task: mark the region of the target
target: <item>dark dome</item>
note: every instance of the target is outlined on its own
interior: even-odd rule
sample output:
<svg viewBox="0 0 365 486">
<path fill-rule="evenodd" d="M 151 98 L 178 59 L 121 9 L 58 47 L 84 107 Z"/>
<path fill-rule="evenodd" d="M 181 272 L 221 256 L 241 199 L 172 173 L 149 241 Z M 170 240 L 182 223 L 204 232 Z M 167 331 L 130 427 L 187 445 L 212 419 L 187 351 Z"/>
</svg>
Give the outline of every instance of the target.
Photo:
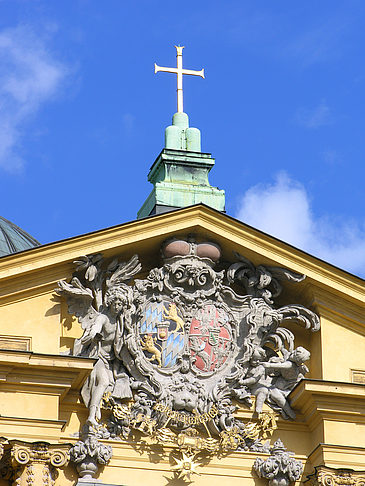
<svg viewBox="0 0 365 486">
<path fill-rule="evenodd" d="M 3 256 L 22 251 L 27 250 L 34 247 L 40 246 L 39 242 L 26 232 L 11 222 L 0 216 L 0 256 Z"/>
</svg>

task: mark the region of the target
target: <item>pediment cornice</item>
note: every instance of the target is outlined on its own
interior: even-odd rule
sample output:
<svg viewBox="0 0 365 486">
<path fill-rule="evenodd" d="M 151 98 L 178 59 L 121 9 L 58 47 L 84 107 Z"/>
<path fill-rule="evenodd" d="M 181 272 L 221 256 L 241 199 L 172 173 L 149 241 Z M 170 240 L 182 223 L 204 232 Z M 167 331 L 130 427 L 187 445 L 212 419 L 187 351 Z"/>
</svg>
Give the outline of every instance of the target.
<svg viewBox="0 0 365 486">
<path fill-rule="evenodd" d="M 3 295 L 12 292 L 13 282 L 16 287 L 20 276 L 27 288 L 46 285 L 51 286 L 57 280 L 70 277 L 72 270 L 72 262 L 81 255 L 102 252 L 106 258 L 122 254 L 127 258 L 136 253 L 140 254 L 142 259 L 159 258 L 159 249 L 162 242 L 169 237 L 193 233 L 217 241 L 223 249 L 223 258 L 231 260 L 233 250 L 242 253 L 255 264 L 278 265 L 306 275 L 308 279 L 295 290 L 310 295 L 312 285 L 321 291 L 322 295 L 343 296 L 344 300 L 350 300 L 361 305 L 365 302 L 365 288 L 363 280 L 247 225 L 233 218 L 201 204 L 131 222 L 87 234 L 48 244 L 23 252 L 0 258 L 0 286 Z"/>
</svg>

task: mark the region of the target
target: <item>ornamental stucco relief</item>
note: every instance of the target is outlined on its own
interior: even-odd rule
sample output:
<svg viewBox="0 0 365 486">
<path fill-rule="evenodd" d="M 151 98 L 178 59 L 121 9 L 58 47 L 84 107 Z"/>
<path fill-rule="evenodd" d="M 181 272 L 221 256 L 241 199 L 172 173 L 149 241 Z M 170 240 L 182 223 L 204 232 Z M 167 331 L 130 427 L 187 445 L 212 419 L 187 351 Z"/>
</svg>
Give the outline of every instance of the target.
<svg viewBox="0 0 365 486">
<path fill-rule="evenodd" d="M 69 313 L 77 316 L 84 332 L 82 337 L 75 342 L 73 354 L 97 358 L 94 369 L 82 389 L 82 397 L 89 411 L 87 425 L 92 435 L 98 438 L 134 437 L 136 433 L 154 442 L 175 444 L 187 460 L 176 458 L 175 474 L 185 475 L 178 465 L 190 460 L 195 464 L 201 451 L 217 454 L 234 450 L 269 451 L 262 440 L 275 426 L 275 411 L 287 419 L 295 419 L 295 413 L 286 397 L 308 370 L 306 364 L 311 354 L 302 347 L 295 347 L 294 334 L 285 326 L 289 322 L 296 322 L 311 331 L 319 330 L 319 320 L 316 314 L 301 305 L 293 304 L 277 308 L 273 302 L 282 290 L 282 280 L 301 281 L 305 276 L 277 267 L 255 266 L 242 255 L 235 254 L 233 262 L 216 268 L 221 255 L 220 248 L 214 242 L 199 243 L 190 238 L 186 240 L 171 239 L 162 245 L 163 266 L 152 269 L 144 280 L 135 278 L 143 270 L 137 255 L 125 262 L 104 260 L 101 254 L 82 257 L 76 262 L 76 270 L 70 282 L 60 281 L 58 293 L 67 298 Z M 245 407 L 252 408 L 252 395 L 255 399 L 255 409 L 260 420 L 245 424 L 234 416 L 238 403 Z M 272 408 L 272 413 L 261 413 L 264 402 Z"/>
<path fill-rule="evenodd" d="M 315 472 L 309 475 L 304 483 L 309 486 L 365 486 L 365 471 L 356 471 L 352 469 L 348 469 L 340 468 L 337 469 L 321 465 L 315 467 Z"/>
</svg>

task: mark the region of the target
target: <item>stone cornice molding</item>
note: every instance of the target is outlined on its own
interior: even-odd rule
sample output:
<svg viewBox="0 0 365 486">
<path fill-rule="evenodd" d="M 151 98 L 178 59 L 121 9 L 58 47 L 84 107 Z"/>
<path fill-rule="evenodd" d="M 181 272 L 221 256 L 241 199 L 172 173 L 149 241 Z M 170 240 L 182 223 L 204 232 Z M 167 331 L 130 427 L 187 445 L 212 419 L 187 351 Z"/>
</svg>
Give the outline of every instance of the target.
<svg viewBox="0 0 365 486">
<path fill-rule="evenodd" d="M 315 307 L 319 314 L 324 317 L 334 321 L 339 324 L 349 328 L 357 332 L 365 333 L 365 320 L 364 316 L 365 300 L 358 305 L 354 306 L 352 301 L 349 301 L 348 297 L 335 295 L 328 293 L 325 289 L 317 287 L 316 285 L 310 285 L 311 299 L 311 305 Z"/>
<path fill-rule="evenodd" d="M 337 420 L 341 422 L 348 422 L 365 423 L 365 387 L 361 384 L 350 383 L 310 379 L 304 379 L 293 389 L 290 395 L 290 400 L 293 408 L 300 411 L 304 421 L 313 430 L 322 420 Z"/>
<path fill-rule="evenodd" d="M 323 465 L 325 464 L 329 467 L 333 467 L 337 468 L 359 470 L 363 469 L 363 465 L 365 464 L 365 447 L 355 446 L 350 446 L 341 444 L 319 443 L 308 455 L 308 459 L 312 465 Z"/>
<path fill-rule="evenodd" d="M 6 279 L 19 276 L 23 278 L 25 273 L 31 272 L 30 280 L 34 280 L 34 274 L 41 270 L 43 275 L 47 274 L 47 285 L 54 279 L 60 278 L 60 268 L 64 272 L 71 262 L 80 255 L 92 252 L 105 252 L 109 256 L 123 247 L 124 252 L 140 251 L 135 245 L 156 244 L 170 235 L 190 231 L 208 234 L 226 247 L 228 252 L 232 250 L 240 251 L 241 246 L 245 248 L 245 254 L 255 262 L 254 256 L 261 255 L 261 262 L 266 259 L 268 264 L 276 264 L 306 274 L 311 282 L 316 282 L 318 286 L 333 294 L 343 294 L 360 304 L 365 301 L 365 290 L 363 280 L 259 231 L 241 222 L 203 205 L 199 204 L 194 206 L 132 222 L 38 247 L 25 252 L 0 258 L 0 277 L 2 288 L 6 290 Z M 49 268 L 57 266 L 58 270 L 53 270 L 54 278 L 49 272 Z"/>
<path fill-rule="evenodd" d="M 3 390 L 16 386 L 18 391 L 22 388 L 46 389 L 50 393 L 59 394 L 62 399 L 70 389 L 78 391 L 93 368 L 95 361 L 94 359 L 70 356 L 41 354 L 30 351 L 6 350 L 0 350 L 0 377 Z"/>
</svg>

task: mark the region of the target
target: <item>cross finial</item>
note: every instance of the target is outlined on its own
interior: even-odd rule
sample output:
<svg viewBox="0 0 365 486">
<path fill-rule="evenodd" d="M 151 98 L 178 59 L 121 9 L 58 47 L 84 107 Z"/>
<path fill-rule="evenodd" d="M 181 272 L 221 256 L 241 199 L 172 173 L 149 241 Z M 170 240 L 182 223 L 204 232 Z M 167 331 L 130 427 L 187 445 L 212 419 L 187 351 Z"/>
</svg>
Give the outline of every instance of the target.
<svg viewBox="0 0 365 486">
<path fill-rule="evenodd" d="M 183 111 L 183 75 L 192 75 L 199 76 L 204 78 L 204 69 L 197 71 L 193 70 L 183 69 L 182 62 L 182 51 L 184 48 L 184 46 L 175 46 L 177 53 L 177 68 L 160 67 L 155 62 L 155 74 L 160 71 L 172 73 L 177 74 L 177 112 L 182 113 Z"/>
</svg>

